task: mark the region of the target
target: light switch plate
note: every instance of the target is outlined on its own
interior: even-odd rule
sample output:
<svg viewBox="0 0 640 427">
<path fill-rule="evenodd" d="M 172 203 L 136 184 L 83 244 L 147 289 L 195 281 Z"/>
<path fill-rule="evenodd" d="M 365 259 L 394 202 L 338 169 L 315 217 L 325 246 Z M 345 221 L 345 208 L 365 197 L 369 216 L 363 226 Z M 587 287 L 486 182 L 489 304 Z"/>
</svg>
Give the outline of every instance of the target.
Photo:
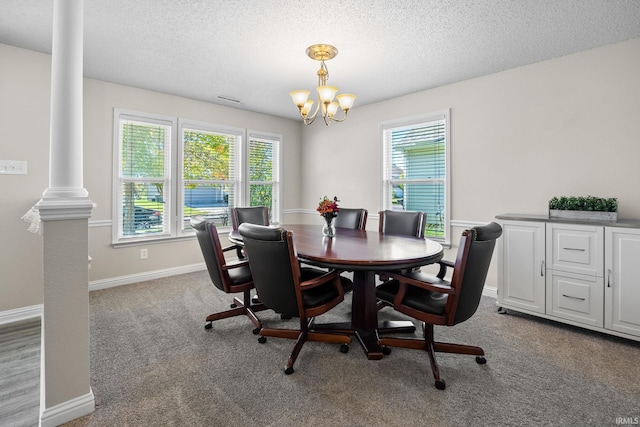
<svg viewBox="0 0 640 427">
<path fill-rule="evenodd" d="M 7 160 L 0 160 L 0 174 L 10 174 L 27 175 L 27 161 Z"/>
</svg>

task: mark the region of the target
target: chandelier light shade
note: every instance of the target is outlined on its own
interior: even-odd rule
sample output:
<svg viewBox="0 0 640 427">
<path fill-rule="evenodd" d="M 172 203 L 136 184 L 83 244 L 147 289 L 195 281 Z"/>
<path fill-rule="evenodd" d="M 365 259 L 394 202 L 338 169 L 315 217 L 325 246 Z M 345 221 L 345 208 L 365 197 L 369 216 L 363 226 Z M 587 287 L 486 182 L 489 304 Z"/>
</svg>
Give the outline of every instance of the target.
<svg viewBox="0 0 640 427">
<path fill-rule="evenodd" d="M 315 109 L 310 115 L 310 113 L 313 108 L 314 101 L 309 99 L 310 91 L 306 90 L 294 90 L 289 92 L 294 104 L 298 107 L 300 115 L 306 125 L 313 123 L 318 114 L 321 114 L 326 125 L 329 126 L 333 121 L 340 122 L 345 120 L 349 110 L 353 107 L 356 97 L 354 94 L 342 94 L 336 95 L 338 91 L 338 87 L 326 85 L 329 75 L 325 62 L 333 58 L 338 54 L 338 50 L 333 46 L 325 44 L 318 44 L 310 46 L 306 49 L 306 53 L 311 59 L 321 62 L 320 68 L 317 73 L 318 79 L 317 93 L 318 99 Z M 335 117 L 339 108 L 343 110 L 340 118 Z"/>
</svg>

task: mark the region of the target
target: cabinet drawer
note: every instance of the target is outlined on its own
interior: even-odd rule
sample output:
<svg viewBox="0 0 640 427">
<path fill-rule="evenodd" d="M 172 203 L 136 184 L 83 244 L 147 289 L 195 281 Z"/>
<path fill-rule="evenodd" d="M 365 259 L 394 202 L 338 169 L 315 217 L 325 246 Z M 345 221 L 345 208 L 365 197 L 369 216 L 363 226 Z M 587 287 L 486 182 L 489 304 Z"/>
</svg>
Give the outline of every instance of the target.
<svg viewBox="0 0 640 427">
<path fill-rule="evenodd" d="M 547 268 L 552 270 L 569 272 L 594 276 L 603 277 L 603 266 L 604 260 L 603 241 L 604 227 L 567 224 L 552 224 L 547 227 L 546 248 Z"/>
<path fill-rule="evenodd" d="M 564 272 L 548 271 L 547 280 L 547 314 L 569 320 L 594 326 L 603 327 L 604 279 L 600 277 L 580 275 Z"/>
</svg>

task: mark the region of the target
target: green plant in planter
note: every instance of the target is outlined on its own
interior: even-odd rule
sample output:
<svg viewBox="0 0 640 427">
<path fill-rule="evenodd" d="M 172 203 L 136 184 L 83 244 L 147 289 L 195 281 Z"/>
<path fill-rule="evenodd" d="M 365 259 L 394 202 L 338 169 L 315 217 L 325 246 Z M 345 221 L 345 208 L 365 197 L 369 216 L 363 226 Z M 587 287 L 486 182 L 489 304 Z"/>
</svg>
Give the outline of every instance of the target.
<svg viewBox="0 0 640 427">
<path fill-rule="evenodd" d="M 570 210 L 589 211 L 612 212 L 617 212 L 617 198 L 602 198 L 591 196 L 568 197 L 563 196 L 559 197 L 554 197 L 549 200 L 549 210 Z"/>
</svg>

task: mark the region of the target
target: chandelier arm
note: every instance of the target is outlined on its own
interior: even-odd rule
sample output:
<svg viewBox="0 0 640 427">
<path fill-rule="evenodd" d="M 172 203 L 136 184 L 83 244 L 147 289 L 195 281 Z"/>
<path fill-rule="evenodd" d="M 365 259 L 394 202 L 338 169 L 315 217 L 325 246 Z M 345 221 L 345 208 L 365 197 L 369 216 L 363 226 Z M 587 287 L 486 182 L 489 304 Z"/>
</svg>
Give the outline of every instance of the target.
<svg viewBox="0 0 640 427">
<path fill-rule="evenodd" d="M 341 122 L 345 121 L 347 117 L 347 113 L 343 111 L 343 117 L 340 119 L 335 118 L 335 115 L 332 119 L 332 120 L 337 122 Z"/>
<path fill-rule="evenodd" d="M 303 118 L 305 122 L 305 124 L 312 124 L 315 119 L 318 113 L 320 106 L 320 101 L 319 98 L 314 111 L 310 116 L 308 113 L 306 119 L 303 115 Z"/>
</svg>

